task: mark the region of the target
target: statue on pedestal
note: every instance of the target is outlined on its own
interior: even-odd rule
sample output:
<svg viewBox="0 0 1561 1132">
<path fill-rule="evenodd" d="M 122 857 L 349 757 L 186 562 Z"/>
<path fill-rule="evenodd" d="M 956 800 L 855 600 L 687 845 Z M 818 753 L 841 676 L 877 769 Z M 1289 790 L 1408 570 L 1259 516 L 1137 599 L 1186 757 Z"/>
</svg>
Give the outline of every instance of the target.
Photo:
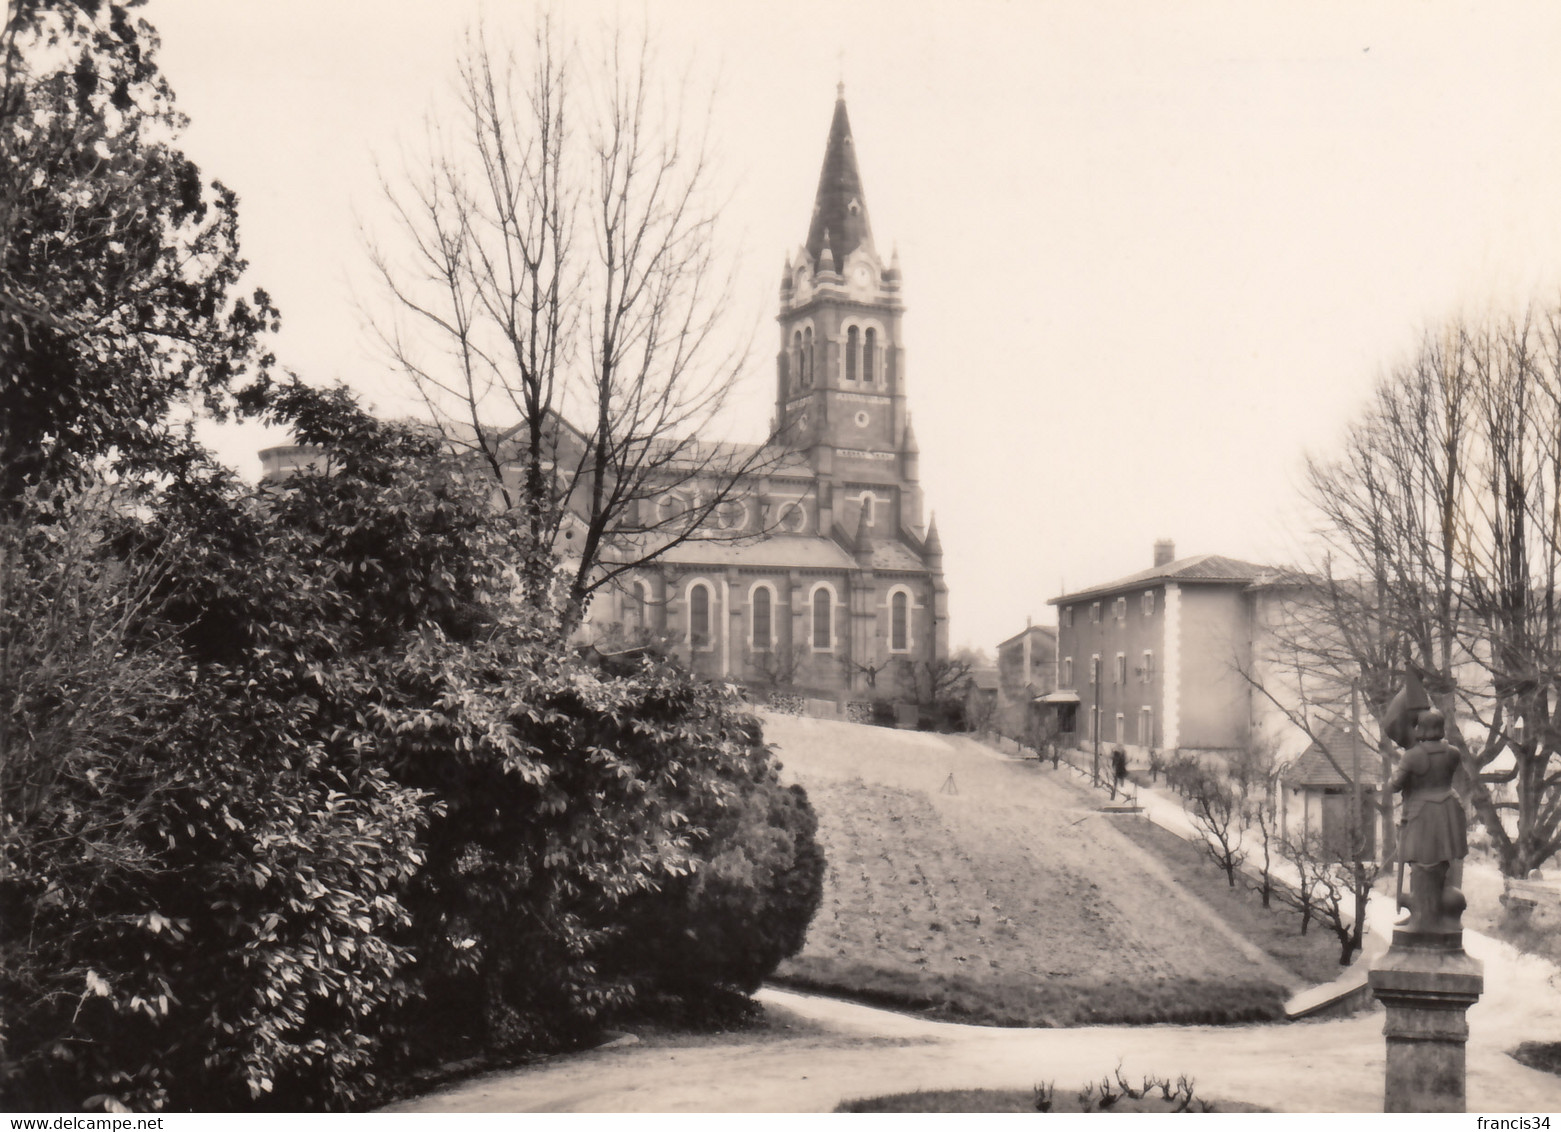
<svg viewBox="0 0 1561 1132">
<path fill-rule="evenodd" d="M 1482 965 L 1462 950 L 1461 916 L 1467 902 L 1460 890 L 1468 817 L 1453 784 L 1460 764 L 1459 752 L 1445 741 L 1446 722 L 1442 713 L 1432 708 L 1415 670 L 1411 669 L 1404 689 L 1395 697 L 1383 719 L 1383 733 L 1406 750 L 1390 785 L 1404 795 L 1399 840 L 1399 907 L 1409 907 L 1409 917 L 1395 926 L 1391 948 L 1372 966 L 1368 977 L 1374 996 L 1386 1006 L 1384 1108 L 1388 1112 L 1465 1112 L 1467 1011 L 1483 993 Z M 1407 902 L 1403 890 L 1404 868 L 1412 870 Z"/>
<path fill-rule="evenodd" d="M 1401 890 L 1398 905 L 1409 908 L 1409 918 L 1398 926 L 1404 932 L 1441 934 L 1459 932 L 1466 899 L 1457 886 L 1461 882 L 1462 862 L 1467 853 L 1465 808 L 1452 783 L 1460 762 L 1458 752 L 1445 741 L 1445 721 L 1441 712 L 1431 708 L 1420 712 L 1414 726 L 1416 743 L 1407 750 L 1392 780 L 1392 788 L 1404 794 L 1399 844 L 1399 861 L 1410 868 L 1410 888 L 1407 900 Z"/>
</svg>

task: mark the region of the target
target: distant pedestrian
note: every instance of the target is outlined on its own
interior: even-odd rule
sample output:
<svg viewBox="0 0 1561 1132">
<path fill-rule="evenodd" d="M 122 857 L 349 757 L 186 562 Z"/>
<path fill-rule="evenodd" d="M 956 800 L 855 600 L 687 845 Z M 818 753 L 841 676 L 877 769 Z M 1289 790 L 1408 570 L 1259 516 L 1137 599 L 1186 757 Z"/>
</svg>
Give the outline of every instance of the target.
<svg viewBox="0 0 1561 1132">
<path fill-rule="evenodd" d="M 1125 751 L 1120 747 L 1115 747 L 1111 753 L 1113 776 L 1116 787 L 1125 789 L 1125 785 L 1127 777 L 1127 761 Z"/>
</svg>

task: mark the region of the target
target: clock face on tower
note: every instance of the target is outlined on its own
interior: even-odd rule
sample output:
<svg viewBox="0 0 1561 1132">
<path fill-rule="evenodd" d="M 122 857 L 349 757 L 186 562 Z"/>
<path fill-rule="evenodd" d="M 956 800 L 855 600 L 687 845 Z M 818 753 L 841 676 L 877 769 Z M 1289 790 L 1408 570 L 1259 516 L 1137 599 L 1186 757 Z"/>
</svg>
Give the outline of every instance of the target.
<svg viewBox="0 0 1561 1132">
<path fill-rule="evenodd" d="M 858 428 L 866 428 L 870 422 L 870 415 L 865 411 L 858 411 L 855 415 L 854 422 Z"/>
<path fill-rule="evenodd" d="M 852 272 L 851 281 L 854 288 L 864 291 L 870 287 L 872 276 L 870 268 L 865 264 L 858 264 Z"/>
</svg>

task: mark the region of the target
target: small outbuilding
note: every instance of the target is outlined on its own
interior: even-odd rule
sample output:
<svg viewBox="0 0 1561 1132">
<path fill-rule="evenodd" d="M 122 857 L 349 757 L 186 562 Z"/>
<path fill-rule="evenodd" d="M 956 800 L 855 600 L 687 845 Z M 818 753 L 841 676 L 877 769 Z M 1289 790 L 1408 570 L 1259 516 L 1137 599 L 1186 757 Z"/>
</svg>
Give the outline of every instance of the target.
<svg viewBox="0 0 1561 1132">
<path fill-rule="evenodd" d="M 1382 818 L 1379 806 L 1382 784 L 1381 757 L 1375 745 L 1347 727 L 1330 726 L 1320 729 L 1312 743 L 1280 774 L 1281 835 L 1294 842 L 1306 835 L 1316 835 L 1330 859 L 1352 860 L 1351 845 L 1356 829 L 1364 836 L 1363 859 L 1374 859 L 1381 841 L 1379 828 Z M 1360 777 L 1360 812 L 1352 819 L 1352 801 L 1355 775 Z"/>
</svg>

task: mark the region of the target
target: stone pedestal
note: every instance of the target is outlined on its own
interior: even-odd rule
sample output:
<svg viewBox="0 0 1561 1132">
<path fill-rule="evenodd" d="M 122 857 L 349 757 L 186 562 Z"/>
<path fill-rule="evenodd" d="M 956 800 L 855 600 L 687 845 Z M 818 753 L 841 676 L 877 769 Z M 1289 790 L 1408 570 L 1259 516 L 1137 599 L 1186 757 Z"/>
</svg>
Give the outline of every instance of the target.
<svg viewBox="0 0 1561 1132">
<path fill-rule="evenodd" d="M 1465 1081 L 1465 1048 L 1468 1036 L 1466 1012 L 1483 991 L 1482 965 L 1463 951 L 1461 932 L 1415 932 L 1395 930 L 1391 947 L 1369 974 L 1369 983 L 1376 998 L 1386 1006 L 1386 1060 L 1384 1112 L 1466 1112 Z"/>
</svg>

